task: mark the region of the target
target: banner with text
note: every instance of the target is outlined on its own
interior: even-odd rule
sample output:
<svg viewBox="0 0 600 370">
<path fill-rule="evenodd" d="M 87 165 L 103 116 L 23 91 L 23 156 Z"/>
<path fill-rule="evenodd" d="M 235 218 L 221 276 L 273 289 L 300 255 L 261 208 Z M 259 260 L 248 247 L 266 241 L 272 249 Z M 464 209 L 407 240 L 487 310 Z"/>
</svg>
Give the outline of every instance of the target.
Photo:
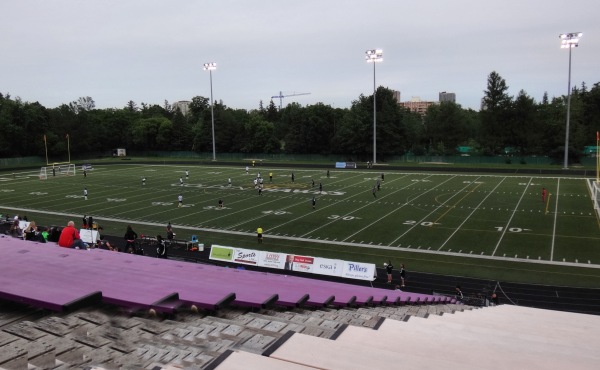
<svg viewBox="0 0 600 370">
<path fill-rule="evenodd" d="M 211 247 L 210 259 L 247 265 L 301 272 L 324 275 L 371 281 L 376 277 L 376 270 L 374 264 L 345 261 L 342 260 L 290 254 L 286 253 L 261 251 L 216 245 Z"/>
</svg>

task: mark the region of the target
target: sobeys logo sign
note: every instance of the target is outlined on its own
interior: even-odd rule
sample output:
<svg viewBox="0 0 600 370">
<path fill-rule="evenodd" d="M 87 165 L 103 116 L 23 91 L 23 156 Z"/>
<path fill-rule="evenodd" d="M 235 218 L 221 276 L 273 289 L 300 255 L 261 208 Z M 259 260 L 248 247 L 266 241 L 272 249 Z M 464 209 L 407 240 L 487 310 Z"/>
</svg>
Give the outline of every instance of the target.
<svg viewBox="0 0 600 370">
<path fill-rule="evenodd" d="M 210 258 L 213 259 L 225 261 L 232 261 L 233 255 L 233 248 L 229 247 L 220 246 L 216 245 L 212 245 L 211 249 Z"/>
</svg>

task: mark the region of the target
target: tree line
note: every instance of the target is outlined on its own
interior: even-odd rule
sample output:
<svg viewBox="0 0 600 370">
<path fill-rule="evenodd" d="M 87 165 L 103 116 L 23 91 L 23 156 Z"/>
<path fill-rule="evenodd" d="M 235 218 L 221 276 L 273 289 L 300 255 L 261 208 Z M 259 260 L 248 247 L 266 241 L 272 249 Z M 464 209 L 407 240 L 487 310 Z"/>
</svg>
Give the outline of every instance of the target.
<svg viewBox="0 0 600 370">
<path fill-rule="evenodd" d="M 459 147 L 468 147 L 474 155 L 485 155 L 550 156 L 559 160 L 563 156 L 564 148 L 567 96 L 548 98 L 546 93 L 538 103 L 522 89 L 516 97 L 508 95 L 508 84 L 497 72 L 490 72 L 487 81 L 487 89 L 483 92 L 481 112 L 462 108 L 459 104 L 444 102 L 429 107 L 425 116 L 412 112 L 395 102 L 391 88 L 378 87 L 376 93 L 377 125 L 377 158 L 381 161 L 408 153 L 416 155 L 456 155 Z M 55 108 L 47 108 L 36 102 L 25 102 L 8 94 L 0 94 L 0 157 L 44 156 L 46 147 L 50 156 L 61 156 L 67 153 L 67 133 L 71 154 L 105 153 L 113 149 L 212 152 L 212 139 L 210 99 L 199 96 L 193 97 L 186 115 L 166 101 L 163 105 L 129 102 L 122 108 L 96 109 L 92 97 L 83 97 Z M 356 160 L 372 159 L 373 141 L 373 95 L 361 95 L 347 108 L 337 108 L 321 103 L 303 106 L 293 102 L 279 111 L 272 100 L 265 108 L 261 100 L 257 109 L 249 110 L 231 108 L 219 101 L 214 104 L 216 152 L 245 153 L 341 154 Z M 600 127 L 600 82 L 589 89 L 584 83 L 579 87 L 574 87 L 571 94 L 570 157 L 576 163 L 586 145 L 595 145 L 595 133 Z"/>
</svg>

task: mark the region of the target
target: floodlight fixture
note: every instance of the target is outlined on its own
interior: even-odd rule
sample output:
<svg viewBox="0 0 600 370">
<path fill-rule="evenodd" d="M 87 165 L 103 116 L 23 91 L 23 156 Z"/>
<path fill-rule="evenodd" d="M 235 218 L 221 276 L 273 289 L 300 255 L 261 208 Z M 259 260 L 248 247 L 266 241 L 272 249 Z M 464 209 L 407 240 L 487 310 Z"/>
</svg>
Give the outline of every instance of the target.
<svg viewBox="0 0 600 370">
<path fill-rule="evenodd" d="M 367 50 L 366 53 L 366 58 L 367 62 L 371 63 L 372 62 L 382 62 L 383 60 L 383 51 L 380 49 L 374 49 L 372 50 Z"/>
<path fill-rule="evenodd" d="M 583 33 L 579 32 L 574 32 L 572 33 L 560 34 L 559 37 L 561 40 L 561 48 L 571 48 L 578 47 L 579 40 L 583 35 Z"/>
<path fill-rule="evenodd" d="M 204 70 L 216 70 L 217 65 L 218 64 L 214 62 L 210 62 L 208 63 L 204 63 Z"/>
</svg>

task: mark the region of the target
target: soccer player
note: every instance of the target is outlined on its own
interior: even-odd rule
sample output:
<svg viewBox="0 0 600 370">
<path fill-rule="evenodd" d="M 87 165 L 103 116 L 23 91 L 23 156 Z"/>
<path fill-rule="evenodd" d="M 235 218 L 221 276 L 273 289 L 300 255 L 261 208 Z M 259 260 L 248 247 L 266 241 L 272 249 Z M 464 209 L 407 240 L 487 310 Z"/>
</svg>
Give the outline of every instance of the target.
<svg viewBox="0 0 600 370">
<path fill-rule="evenodd" d="M 376 183 L 377 187 L 377 191 L 380 191 L 381 185 L 381 181 L 378 179 Z"/>
<path fill-rule="evenodd" d="M 187 169 L 185 172 L 186 180 L 190 179 L 189 178 L 189 172 Z"/>
<path fill-rule="evenodd" d="M 312 199 L 312 206 L 313 210 L 316 209 L 316 199 L 314 196 Z"/>
<path fill-rule="evenodd" d="M 144 177 L 142 177 L 142 185 L 145 186 L 146 184 L 146 178 Z"/>
<path fill-rule="evenodd" d="M 178 197 L 178 207 L 182 207 L 183 205 L 183 196 L 180 194 Z"/>
<path fill-rule="evenodd" d="M 546 201 L 547 191 L 544 186 L 542 189 L 542 202 L 545 203 Z"/>
<path fill-rule="evenodd" d="M 384 181 L 384 173 L 381 173 L 381 181 Z"/>
<path fill-rule="evenodd" d="M 222 199 L 219 199 L 218 202 L 219 208 L 223 208 L 224 203 Z"/>
<path fill-rule="evenodd" d="M 249 174 L 249 167 L 247 166 L 245 167 L 246 171 L 246 174 Z"/>
<path fill-rule="evenodd" d="M 87 172 L 86 167 L 84 167 L 83 171 L 83 175 L 85 179 L 87 176 Z"/>
<path fill-rule="evenodd" d="M 372 193 L 375 198 L 377 197 L 376 192 L 376 186 L 374 185 L 372 189 Z"/>
<path fill-rule="evenodd" d="M 83 196 L 84 194 L 84 199 L 87 200 L 88 200 L 88 191 L 86 187 L 84 187 Z"/>
<path fill-rule="evenodd" d="M 293 183 L 295 179 L 294 173 L 292 171 L 291 176 L 291 182 Z"/>
<path fill-rule="evenodd" d="M 269 172 L 269 177 L 271 183 L 273 179 L 273 173 L 271 172 Z"/>
<path fill-rule="evenodd" d="M 330 172 L 328 169 L 326 174 L 327 178 L 331 177 L 330 176 Z"/>
<path fill-rule="evenodd" d="M 311 179 L 312 185 L 313 189 L 315 185 L 315 183 L 314 179 Z"/>
<path fill-rule="evenodd" d="M 262 196 L 262 185 L 259 185 L 258 188 L 258 195 L 261 196 Z"/>
<path fill-rule="evenodd" d="M 230 177 L 228 179 L 228 187 L 231 187 L 232 185 L 232 181 Z"/>
<path fill-rule="evenodd" d="M 319 192 L 321 195 L 323 188 L 323 186 L 321 182 L 319 184 Z"/>
<path fill-rule="evenodd" d="M 181 176 L 179 180 L 180 181 L 180 185 L 183 186 L 184 182 L 183 184 L 183 179 Z"/>
</svg>

